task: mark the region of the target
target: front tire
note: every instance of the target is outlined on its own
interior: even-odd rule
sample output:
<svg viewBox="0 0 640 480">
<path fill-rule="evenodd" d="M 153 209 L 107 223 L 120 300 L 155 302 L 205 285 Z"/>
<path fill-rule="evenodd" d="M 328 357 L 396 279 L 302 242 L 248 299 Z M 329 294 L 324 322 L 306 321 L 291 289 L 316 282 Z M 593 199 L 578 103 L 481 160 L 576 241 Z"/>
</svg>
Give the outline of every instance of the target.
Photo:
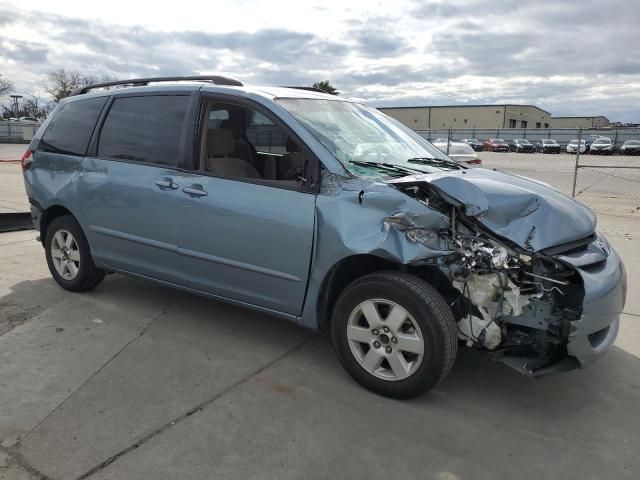
<svg viewBox="0 0 640 480">
<path fill-rule="evenodd" d="M 333 342 L 340 361 L 349 374 L 364 387 L 378 394 L 395 398 L 409 398 L 419 396 L 436 386 L 449 372 L 456 357 L 458 344 L 456 326 L 451 310 L 442 296 L 424 280 L 409 274 L 398 272 L 379 272 L 362 277 L 351 284 L 342 292 L 334 308 L 331 327 Z"/>
<path fill-rule="evenodd" d="M 90 290 L 102 282 L 105 276 L 105 271 L 96 267 L 93 262 L 87 240 L 78 222 L 70 215 L 64 215 L 54 219 L 48 227 L 45 239 L 45 251 L 48 267 L 55 281 L 63 288 L 70 291 L 78 292 Z"/>
</svg>

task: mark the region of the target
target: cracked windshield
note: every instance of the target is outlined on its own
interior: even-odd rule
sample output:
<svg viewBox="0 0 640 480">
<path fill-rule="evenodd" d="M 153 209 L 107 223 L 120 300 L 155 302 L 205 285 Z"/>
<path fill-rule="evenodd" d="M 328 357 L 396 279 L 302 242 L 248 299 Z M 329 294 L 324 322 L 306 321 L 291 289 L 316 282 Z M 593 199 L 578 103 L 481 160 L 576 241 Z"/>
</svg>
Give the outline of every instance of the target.
<svg viewBox="0 0 640 480">
<path fill-rule="evenodd" d="M 326 148 L 352 173 L 361 176 L 382 178 L 397 177 L 422 173 L 429 173 L 460 168 L 435 147 L 391 118 L 373 108 L 355 103 L 343 101 L 304 99 L 278 99 L 279 103 L 285 108 Z"/>
</svg>

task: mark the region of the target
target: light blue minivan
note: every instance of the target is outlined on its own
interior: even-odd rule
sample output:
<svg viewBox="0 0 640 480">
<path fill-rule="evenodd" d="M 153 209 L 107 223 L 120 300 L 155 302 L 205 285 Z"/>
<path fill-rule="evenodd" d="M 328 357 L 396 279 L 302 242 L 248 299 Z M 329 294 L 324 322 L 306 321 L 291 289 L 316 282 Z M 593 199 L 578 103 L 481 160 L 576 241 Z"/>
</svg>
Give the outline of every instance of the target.
<svg viewBox="0 0 640 480">
<path fill-rule="evenodd" d="M 459 344 L 478 349 L 527 375 L 536 376 L 588 365 L 614 342 L 626 293 L 626 277 L 621 259 L 597 231 L 594 212 L 541 182 L 458 164 L 418 135 L 370 106 L 307 88 L 249 87 L 227 77 L 202 76 L 127 80 L 85 87 L 62 101 L 40 129 L 21 160 L 35 228 L 39 230 L 51 275 L 61 287 L 75 292 L 95 288 L 109 272 L 135 276 L 282 317 L 314 329 L 329 328 L 341 363 L 354 379 L 374 392 L 403 399 L 432 389 L 452 368 Z"/>
</svg>

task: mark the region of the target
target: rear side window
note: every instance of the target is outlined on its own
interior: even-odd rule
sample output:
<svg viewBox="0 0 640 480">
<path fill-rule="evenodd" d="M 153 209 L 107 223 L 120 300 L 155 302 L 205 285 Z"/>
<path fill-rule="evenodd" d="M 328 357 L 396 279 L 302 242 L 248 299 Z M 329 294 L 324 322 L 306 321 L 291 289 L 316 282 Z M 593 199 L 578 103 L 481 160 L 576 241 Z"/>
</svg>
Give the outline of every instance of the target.
<svg viewBox="0 0 640 480">
<path fill-rule="evenodd" d="M 178 166 L 181 134 L 189 101 L 189 96 L 144 96 L 118 98 L 114 100 L 101 130 L 98 148 L 98 157 L 138 161 L 174 166 Z"/>
<path fill-rule="evenodd" d="M 99 116 L 108 98 L 106 96 L 65 103 L 51 120 L 38 146 L 38 150 L 75 155 L 85 155 L 89 141 Z"/>
</svg>

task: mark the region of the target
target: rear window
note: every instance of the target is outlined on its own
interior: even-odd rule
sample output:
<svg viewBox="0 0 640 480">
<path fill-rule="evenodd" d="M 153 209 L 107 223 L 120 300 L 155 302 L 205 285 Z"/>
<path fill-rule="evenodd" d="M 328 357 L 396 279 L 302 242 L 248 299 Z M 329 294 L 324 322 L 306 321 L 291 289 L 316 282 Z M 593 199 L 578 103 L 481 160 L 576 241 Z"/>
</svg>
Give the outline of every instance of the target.
<svg viewBox="0 0 640 480">
<path fill-rule="evenodd" d="M 75 155 L 85 155 L 92 134 L 99 116 L 106 102 L 109 97 L 98 97 L 89 99 L 75 101 L 64 104 L 51 120 L 38 146 L 38 150 Z"/>
<path fill-rule="evenodd" d="M 110 158 L 153 163 L 173 166 L 177 166 L 179 162 L 179 152 L 181 135 L 189 101 L 189 96 L 151 96 L 118 98 L 113 102 L 101 131 L 98 147 L 98 156 L 104 158 Z"/>
</svg>

